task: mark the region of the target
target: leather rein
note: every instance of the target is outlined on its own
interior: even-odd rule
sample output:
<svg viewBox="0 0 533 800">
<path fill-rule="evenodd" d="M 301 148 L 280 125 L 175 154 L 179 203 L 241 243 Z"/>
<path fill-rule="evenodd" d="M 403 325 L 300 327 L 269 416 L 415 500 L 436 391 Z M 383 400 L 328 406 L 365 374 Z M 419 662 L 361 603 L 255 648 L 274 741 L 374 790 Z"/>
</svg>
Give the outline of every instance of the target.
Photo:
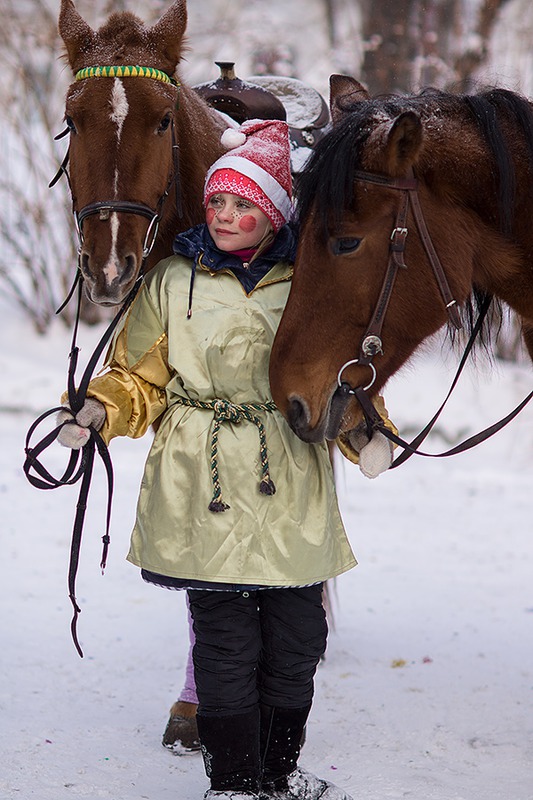
<svg viewBox="0 0 533 800">
<path fill-rule="evenodd" d="M 391 469 L 398 466 L 415 454 L 427 457 L 445 457 L 464 452 L 489 438 L 515 418 L 533 397 L 533 391 L 511 412 L 504 418 L 445 452 L 436 454 L 423 452 L 417 449 L 431 431 L 447 403 L 459 379 L 491 305 L 492 297 L 485 298 L 449 391 L 437 412 L 420 433 L 409 443 L 389 430 L 373 405 L 367 393 L 378 375 L 372 359 L 383 351 L 381 335 L 384 320 L 399 269 L 408 269 L 404 259 L 405 246 L 408 232 L 407 221 L 410 208 L 423 246 L 434 275 L 451 324 L 458 330 L 463 327 L 457 303 L 453 296 L 443 267 L 433 244 L 423 213 L 418 194 L 419 183 L 411 167 L 406 178 L 389 178 L 383 175 L 362 171 L 355 171 L 355 180 L 403 192 L 390 240 L 389 257 L 385 275 L 374 311 L 361 341 L 357 358 L 347 361 L 338 372 L 337 379 L 339 391 L 356 397 L 362 408 L 369 436 L 377 429 L 394 443 L 403 448 L 403 452 L 391 463 Z M 341 378 L 345 368 L 353 364 L 368 366 L 372 372 L 371 381 L 365 386 L 353 387 Z"/>
<path fill-rule="evenodd" d="M 71 635 L 78 654 L 83 656 L 77 633 L 77 619 L 81 611 L 76 598 L 76 581 L 84 522 L 95 457 L 98 452 L 105 469 L 107 481 L 107 506 L 100 567 L 104 572 L 110 540 L 110 524 L 114 478 L 112 464 L 108 449 L 99 432 L 91 425 L 89 441 L 79 450 L 71 450 L 67 466 L 60 477 L 53 476 L 40 460 L 43 452 L 54 442 L 65 425 L 76 424 L 75 416 L 85 403 L 88 386 L 103 353 L 118 325 L 133 302 L 144 279 L 145 262 L 155 243 L 164 204 L 174 183 L 176 195 L 176 205 L 178 216 L 183 217 L 180 180 L 179 149 L 176 139 L 174 121 L 171 122 L 173 171 L 155 209 L 141 203 L 119 200 L 92 202 L 78 211 L 73 207 L 74 218 L 79 241 L 77 270 L 73 284 L 65 300 L 56 313 L 61 313 L 77 289 L 77 306 L 70 352 L 67 385 L 68 406 L 73 413 L 72 418 L 57 426 L 32 447 L 31 441 L 36 429 L 45 419 L 65 409 L 61 406 L 52 408 L 40 415 L 30 427 L 26 436 L 24 472 L 29 482 L 37 488 L 47 490 L 74 484 L 81 480 L 72 534 L 68 576 L 68 591 L 73 610 L 71 625 Z M 90 216 L 98 213 L 101 220 L 108 220 L 111 213 L 130 213 L 146 217 L 149 222 L 143 245 L 142 260 L 138 277 L 118 312 L 106 329 L 89 360 L 77 389 L 75 377 L 79 352 L 77 341 L 83 290 L 83 277 L 80 267 L 80 261 L 83 243 L 83 221 Z M 66 177 L 72 197 L 72 187 L 68 170 L 69 154 L 68 150 L 49 187 L 53 187 L 62 175 Z M 143 73 L 138 76 L 163 80 L 161 72 L 157 75 Z M 59 140 L 70 133 L 68 127 L 54 138 Z M 78 77 L 102 77 L 96 73 Z M 174 80 L 168 79 L 179 87 Z"/>
</svg>

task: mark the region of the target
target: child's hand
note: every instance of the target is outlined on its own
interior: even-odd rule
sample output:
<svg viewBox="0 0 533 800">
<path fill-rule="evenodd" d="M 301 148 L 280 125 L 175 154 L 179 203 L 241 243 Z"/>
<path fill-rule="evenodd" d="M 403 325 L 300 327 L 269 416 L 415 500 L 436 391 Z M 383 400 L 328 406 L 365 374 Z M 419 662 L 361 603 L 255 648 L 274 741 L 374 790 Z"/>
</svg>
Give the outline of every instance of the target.
<svg viewBox="0 0 533 800">
<path fill-rule="evenodd" d="M 57 426 L 58 426 L 69 420 L 76 420 L 68 424 L 64 425 L 59 434 L 57 440 L 61 445 L 76 450 L 82 448 L 88 441 L 90 437 L 89 425 L 93 427 L 97 430 L 101 428 L 105 421 L 106 415 L 105 406 L 98 400 L 94 398 L 87 398 L 82 408 L 75 416 L 68 406 L 57 414 L 56 421 Z"/>
<path fill-rule="evenodd" d="M 393 454 L 393 447 L 392 442 L 379 431 L 374 431 L 371 439 L 368 438 L 366 425 L 363 421 L 348 433 L 348 438 L 351 445 L 359 453 L 359 468 L 364 475 L 369 478 L 375 478 L 391 466 Z"/>
</svg>

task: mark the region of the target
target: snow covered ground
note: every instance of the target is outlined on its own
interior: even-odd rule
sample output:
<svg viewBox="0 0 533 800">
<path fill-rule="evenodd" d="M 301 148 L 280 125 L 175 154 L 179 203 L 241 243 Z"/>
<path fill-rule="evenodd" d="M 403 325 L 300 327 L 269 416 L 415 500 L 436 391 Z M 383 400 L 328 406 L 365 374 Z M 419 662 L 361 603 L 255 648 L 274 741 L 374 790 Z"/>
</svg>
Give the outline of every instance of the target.
<svg viewBox="0 0 533 800">
<path fill-rule="evenodd" d="M 374 481 L 365 480 L 353 465 L 339 463 L 339 497 L 348 532 L 360 565 L 336 581 L 335 624 L 325 662 L 319 668 L 315 701 L 301 764 L 345 788 L 357 800 L 533 800 L 533 403 L 503 432 L 471 453 L 447 459 L 414 459 Z M 110 556 L 105 577 L 99 569 L 105 490 L 100 468 L 92 491 L 78 580 L 78 597 L 83 610 L 78 624 L 86 658 L 80 660 L 69 638 L 70 608 L 66 586 L 69 540 L 78 487 L 45 492 L 32 488 L 22 473 L 24 434 L 37 414 L 55 404 L 64 386 L 70 334 L 58 323 L 46 338 L 35 337 L 15 311 L 3 305 L 0 310 L 6 347 L 0 356 L 0 544 L 2 555 L 0 654 L 0 800 L 66 800 L 72 798 L 123 800 L 200 800 L 207 785 L 199 756 L 175 757 L 159 744 L 169 709 L 181 685 L 187 646 L 183 595 L 146 586 L 125 558 L 143 461 L 150 441 L 115 441 L 112 446 L 116 483 Z M 506 413 L 532 388 L 532 367 L 501 365 L 471 371 L 462 381 L 438 434 L 426 449 L 441 450 Z M 433 347 L 389 385 L 386 395 L 390 413 L 404 434 L 414 433 L 432 414 L 447 391 L 455 360 Z M 91 353 L 98 331 L 82 329 L 83 357 Z M 47 463 L 59 471 L 67 453 L 57 445 Z"/>
</svg>

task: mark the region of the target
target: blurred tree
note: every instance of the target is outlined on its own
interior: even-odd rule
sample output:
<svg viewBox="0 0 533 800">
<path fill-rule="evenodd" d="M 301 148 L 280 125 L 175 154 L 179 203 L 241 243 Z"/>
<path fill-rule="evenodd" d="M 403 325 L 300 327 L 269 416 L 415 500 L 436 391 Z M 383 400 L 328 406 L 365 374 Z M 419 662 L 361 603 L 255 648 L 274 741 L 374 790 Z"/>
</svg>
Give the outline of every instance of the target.
<svg viewBox="0 0 533 800">
<path fill-rule="evenodd" d="M 373 95 L 396 91 L 414 91 L 429 85 L 444 88 L 454 85 L 468 88 L 481 64 L 487 59 L 489 41 L 497 16 L 508 0 L 397 0 L 393 4 L 387 0 L 360 0 L 364 53 L 361 77 Z"/>
<path fill-rule="evenodd" d="M 77 243 L 67 182 L 61 179 L 51 191 L 48 186 L 64 156 L 67 140 L 54 141 L 63 126 L 64 96 L 70 77 L 58 55 L 61 51 L 57 29 L 57 4 L 41 0 L 0 0 L 2 23 L 0 27 L 0 65 L 3 77 L 0 90 L 4 139 L 0 154 L 0 241 L 0 292 L 25 309 L 38 332 L 45 332 L 74 278 L 77 261 Z M 84 303 L 83 316 L 86 321 L 98 321 L 103 312 L 92 304 Z M 71 320 L 72 310 L 67 308 L 60 317 L 68 324 Z"/>
<path fill-rule="evenodd" d="M 506 73 L 513 67 L 517 76 L 531 65 L 530 35 L 520 26 L 532 4 L 528 0 L 316 0 L 219 0 L 188 0 L 190 51 L 182 65 L 183 77 L 192 84 L 218 77 L 214 60 L 235 60 L 239 76 L 268 72 L 293 75 L 328 95 L 327 81 L 331 71 L 355 75 L 367 85 L 372 94 L 413 90 L 429 85 L 445 88 L 455 86 L 467 90 L 491 63 L 490 41 L 499 33 L 500 49 L 507 55 Z M 58 0 L 0 0 L 0 62 L 3 78 L 0 88 L 4 145 L 0 151 L 0 291 L 25 308 L 38 330 L 46 330 L 75 273 L 77 243 L 66 182 L 62 179 L 51 192 L 47 187 L 66 151 L 66 139 L 53 141 L 62 126 L 64 95 L 71 76 L 59 56 L 62 47 L 57 32 Z M 98 27 L 111 12 L 130 10 L 151 25 L 168 7 L 173 0 L 75 0 L 76 6 L 91 26 Z M 84 319 L 99 319 L 103 311 L 91 305 L 84 309 Z M 519 340 L 506 326 L 502 348 L 507 355 L 509 338 Z M 508 6 L 513 12 L 511 25 L 500 22 Z"/>
</svg>

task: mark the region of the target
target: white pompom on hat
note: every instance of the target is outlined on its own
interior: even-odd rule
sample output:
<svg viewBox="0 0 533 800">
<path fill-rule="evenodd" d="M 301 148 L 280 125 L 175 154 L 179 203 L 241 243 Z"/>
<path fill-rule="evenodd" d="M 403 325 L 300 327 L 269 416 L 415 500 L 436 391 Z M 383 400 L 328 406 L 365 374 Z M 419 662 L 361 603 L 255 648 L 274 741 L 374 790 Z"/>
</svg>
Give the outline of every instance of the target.
<svg viewBox="0 0 533 800">
<path fill-rule="evenodd" d="M 246 142 L 246 134 L 240 130 L 232 128 L 228 128 L 223 133 L 220 140 L 223 146 L 228 150 L 234 149 L 242 145 Z"/>
<path fill-rule="evenodd" d="M 277 120 L 247 120 L 238 128 L 229 128 L 222 134 L 221 143 L 230 151 L 222 156 L 210 167 L 206 177 L 204 192 L 204 202 L 206 206 L 212 194 L 223 192 L 231 193 L 249 200 L 259 207 L 270 220 L 276 233 L 290 218 L 292 210 L 292 180 L 290 166 L 290 148 L 289 131 L 287 123 Z"/>
</svg>

